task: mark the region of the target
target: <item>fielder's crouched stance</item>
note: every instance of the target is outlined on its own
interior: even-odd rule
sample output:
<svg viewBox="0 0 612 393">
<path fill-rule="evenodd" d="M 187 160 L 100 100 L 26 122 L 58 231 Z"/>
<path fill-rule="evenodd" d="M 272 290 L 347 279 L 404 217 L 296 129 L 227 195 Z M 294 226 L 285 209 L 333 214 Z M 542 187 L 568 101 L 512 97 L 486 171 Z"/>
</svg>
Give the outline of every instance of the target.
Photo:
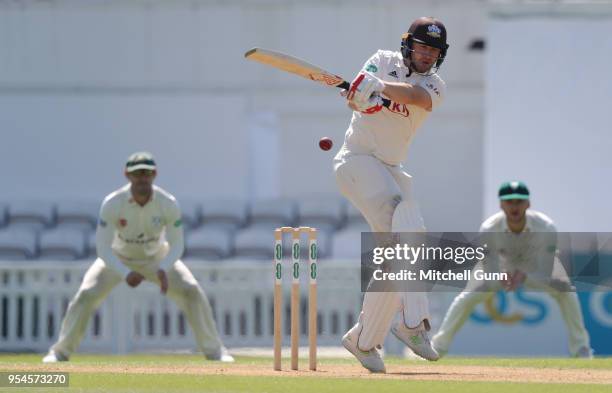
<svg viewBox="0 0 612 393">
<path fill-rule="evenodd" d="M 346 95 L 353 112 L 351 123 L 346 133 L 344 144 L 335 158 L 334 165 L 337 182 L 341 192 L 363 215 L 373 232 L 412 232 L 425 230 L 422 218 L 411 194 L 411 177 L 403 170 L 401 163 L 405 158 L 410 143 L 418 128 L 434 109 L 442 102 L 446 85 L 435 72 L 444 60 L 448 46 L 446 42 L 446 29 L 441 22 L 429 17 L 416 19 L 402 39 L 401 52 L 380 50 L 369 59 L 351 85 Z M 343 337 L 343 345 L 371 372 L 385 372 L 385 366 L 377 348 L 382 345 L 396 315 L 401 312 L 401 321 L 392 327 L 393 333 L 417 354 L 429 360 L 438 360 L 438 355 L 433 349 L 427 336 L 429 315 L 428 302 L 425 293 L 377 292 L 366 292 L 358 323 Z M 388 109 L 383 107 L 381 95 L 388 97 L 392 102 Z"/>
<path fill-rule="evenodd" d="M 512 291 L 524 284 L 526 288 L 545 291 L 557 302 L 569 333 L 569 349 L 572 356 L 592 359 L 589 336 L 584 324 L 580 304 L 569 277 L 558 257 L 557 240 L 557 232 L 552 219 L 539 212 L 530 209 L 529 190 L 524 183 L 516 181 L 502 184 L 499 193 L 501 211 L 488 218 L 481 226 L 480 232 L 485 234 L 489 247 L 489 253 L 482 266 L 478 266 L 473 269 L 483 268 L 493 271 L 503 271 L 509 273 L 509 280 L 500 282 L 480 281 L 471 280 L 465 288 L 453 301 L 446 314 L 437 334 L 433 337 L 433 346 L 440 355 L 446 354 L 455 335 L 478 304 L 492 297 L 500 290 Z"/>
<path fill-rule="evenodd" d="M 89 268 L 77 293 L 70 303 L 62 324 L 58 340 L 43 359 L 45 363 L 67 361 L 71 353 L 75 351 L 83 337 L 89 320 L 94 311 L 116 285 L 125 280 L 130 287 L 137 287 L 144 279 L 159 284 L 162 292 L 174 300 L 186 317 L 194 333 L 197 345 L 207 359 L 230 362 L 234 360 L 221 343 L 213 318 L 209 302 L 203 290 L 185 264 L 179 259 L 184 251 L 183 231 L 180 210 L 176 200 L 172 195 L 153 184 L 156 174 L 155 162 L 149 153 L 134 153 L 126 164 L 125 174 L 131 183 L 106 196 L 102 204 L 96 236 L 98 258 Z"/>
</svg>

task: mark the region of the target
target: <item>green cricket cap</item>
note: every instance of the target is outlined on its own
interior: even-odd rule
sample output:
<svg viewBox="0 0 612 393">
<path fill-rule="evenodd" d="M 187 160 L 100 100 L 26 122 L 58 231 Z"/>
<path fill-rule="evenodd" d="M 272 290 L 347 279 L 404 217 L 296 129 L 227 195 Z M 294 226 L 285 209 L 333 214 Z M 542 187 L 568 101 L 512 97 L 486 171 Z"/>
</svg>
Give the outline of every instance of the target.
<svg viewBox="0 0 612 393">
<path fill-rule="evenodd" d="M 526 184 L 520 181 L 512 181 L 510 182 L 506 182 L 501 185 L 499 189 L 498 194 L 500 200 L 511 200 L 515 199 L 524 200 L 529 200 L 530 194 Z"/>
<path fill-rule="evenodd" d="M 139 152 L 131 154 L 126 163 L 126 171 L 130 172 L 142 169 L 149 170 L 156 170 L 156 165 L 152 154 L 148 152 Z"/>
</svg>

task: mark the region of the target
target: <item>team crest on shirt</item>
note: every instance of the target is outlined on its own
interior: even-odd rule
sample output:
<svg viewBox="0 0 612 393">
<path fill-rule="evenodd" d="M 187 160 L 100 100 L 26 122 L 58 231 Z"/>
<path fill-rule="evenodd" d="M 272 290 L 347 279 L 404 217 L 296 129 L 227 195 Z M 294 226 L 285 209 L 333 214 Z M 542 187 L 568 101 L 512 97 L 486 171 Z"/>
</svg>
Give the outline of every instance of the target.
<svg viewBox="0 0 612 393">
<path fill-rule="evenodd" d="M 378 70 L 379 69 L 375 66 L 377 65 L 372 64 L 368 64 L 366 68 L 366 71 L 373 72 L 377 72 Z"/>
<path fill-rule="evenodd" d="M 428 35 L 435 38 L 440 38 L 441 33 L 441 29 L 438 26 L 434 25 L 430 25 L 429 27 L 428 25 L 428 30 L 427 35 Z"/>
<path fill-rule="evenodd" d="M 119 221 L 119 225 L 122 227 L 126 227 L 127 225 L 127 220 L 124 218 L 120 218 Z"/>
<path fill-rule="evenodd" d="M 153 218 L 152 216 L 152 224 L 155 226 L 160 226 L 162 223 L 162 218 L 158 216 L 154 216 Z"/>
</svg>

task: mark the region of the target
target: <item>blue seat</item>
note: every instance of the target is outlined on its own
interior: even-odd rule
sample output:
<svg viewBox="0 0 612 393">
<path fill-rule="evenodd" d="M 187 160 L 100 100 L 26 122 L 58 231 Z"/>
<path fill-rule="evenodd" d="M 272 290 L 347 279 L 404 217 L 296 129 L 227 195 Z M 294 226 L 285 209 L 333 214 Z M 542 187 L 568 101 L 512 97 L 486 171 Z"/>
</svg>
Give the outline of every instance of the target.
<svg viewBox="0 0 612 393">
<path fill-rule="evenodd" d="M 333 236 L 331 251 L 332 257 L 336 259 L 361 259 L 361 231 L 350 228 L 337 232 Z"/>
<path fill-rule="evenodd" d="M 273 230 L 262 227 L 252 227 L 247 229 L 239 231 L 236 235 L 235 242 L 235 257 L 240 258 L 271 261 L 273 255 L 274 235 Z"/>
<path fill-rule="evenodd" d="M 23 260 L 36 258 L 38 254 L 38 236 L 36 232 L 23 228 L 18 228 L 16 229 L 4 229 L 0 231 L 0 259 L 5 260 Z"/>
<path fill-rule="evenodd" d="M 228 231 L 234 232 L 243 227 L 247 224 L 248 216 L 248 206 L 244 201 L 235 199 L 209 199 L 202 202 L 202 218 L 203 226 L 208 227 L 214 227 L 226 229 Z"/>
<path fill-rule="evenodd" d="M 59 227 L 52 230 L 42 232 L 40 236 L 39 247 L 39 259 L 68 260 L 75 260 L 87 257 L 86 233 L 77 228 L 71 228 Z"/>
<path fill-rule="evenodd" d="M 96 200 L 65 200 L 57 202 L 56 206 L 56 210 L 57 226 L 65 228 L 74 228 L 83 231 L 90 231 L 95 229 L 99 212 L 101 202 Z"/>
<path fill-rule="evenodd" d="M 54 225 L 55 223 L 55 211 L 54 204 L 48 201 L 34 200 L 20 200 L 11 202 L 9 206 L 8 215 L 9 227 L 13 229 L 21 228 L 25 228 L 31 231 L 39 232 Z"/>
<path fill-rule="evenodd" d="M 91 258 L 96 258 L 97 256 L 96 241 L 96 233 L 97 232 L 93 231 L 86 236 L 86 249 L 87 255 Z"/>
<path fill-rule="evenodd" d="M 346 212 L 345 203 L 341 200 L 337 198 L 315 198 L 304 199 L 298 202 L 299 220 L 299 225 L 314 227 L 320 230 L 328 233 L 332 233 L 343 225 L 346 218 Z"/>
<path fill-rule="evenodd" d="M 194 198 L 182 198 L 178 200 L 179 206 L 181 210 L 182 216 L 183 225 L 186 230 L 198 227 L 201 223 L 201 203 Z"/>
<path fill-rule="evenodd" d="M 202 227 L 191 232 L 186 237 L 186 248 L 184 256 L 185 259 L 195 259 L 211 261 L 212 260 L 219 260 L 228 258 L 232 255 L 233 249 L 233 242 L 232 235 L 227 231 L 223 229 L 211 227 Z"/>
<path fill-rule="evenodd" d="M 352 203 L 347 203 L 347 211 L 346 228 L 354 231 L 367 232 L 371 230 L 368 223 L 363 217 L 360 211 L 351 204 Z"/>
<path fill-rule="evenodd" d="M 0 227 L 4 227 L 8 222 L 8 203 L 4 202 L 0 202 Z"/>
<path fill-rule="evenodd" d="M 251 202 L 250 211 L 251 226 L 266 228 L 271 231 L 277 227 L 288 226 L 295 226 L 297 219 L 297 211 L 295 202 L 293 200 L 283 199 L 268 199 L 264 200 L 259 200 Z"/>
</svg>

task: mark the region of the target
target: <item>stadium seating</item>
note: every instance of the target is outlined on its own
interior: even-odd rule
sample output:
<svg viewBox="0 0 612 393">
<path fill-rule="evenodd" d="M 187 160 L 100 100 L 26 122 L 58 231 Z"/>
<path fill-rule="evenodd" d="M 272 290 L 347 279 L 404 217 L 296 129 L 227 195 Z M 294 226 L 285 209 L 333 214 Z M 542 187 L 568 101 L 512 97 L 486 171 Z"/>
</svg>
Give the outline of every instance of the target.
<svg viewBox="0 0 612 393">
<path fill-rule="evenodd" d="M 347 212 L 346 227 L 356 231 L 365 232 L 371 231 L 369 226 L 361 214 L 351 203 L 347 203 Z"/>
<path fill-rule="evenodd" d="M 338 198 L 303 198 L 298 200 L 286 199 L 257 200 L 250 203 L 237 199 L 207 199 L 185 198 L 179 201 L 183 215 L 186 245 L 184 258 L 193 260 L 226 261 L 234 259 L 270 260 L 272 255 L 273 229 L 283 226 L 310 226 L 318 229 L 319 258 L 340 257 L 353 257 L 358 254 L 359 235 L 361 231 L 369 231 L 369 227 L 356 209 Z M 42 259 L 59 260 L 96 259 L 95 231 L 100 201 L 89 200 L 17 201 L 0 202 L 0 260 Z M 291 244 L 291 234 L 284 234 L 284 254 L 289 255 Z M 306 247 L 302 247 L 302 258 L 307 259 Z M 306 244 L 306 236 L 302 235 L 302 245 Z"/>
<path fill-rule="evenodd" d="M 72 200 L 68 201 L 59 201 L 56 205 L 57 227 L 72 228 L 84 231 L 90 231 L 95 229 L 101 202 L 92 200 L 88 201 L 84 200 Z"/>
<path fill-rule="evenodd" d="M 346 214 L 345 209 L 345 205 L 341 200 L 333 198 L 319 198 L 315 199 L 307 199 L 299 201 L 298 205 L 299 215 L 299 225 L 314 227 L 322 231 L 327 231 L 329 234 L 341 227 L 344 222 Z"/>
<path fill-rule="evenodd" d="M 361 232 L 353 229 L 346 229 L 336 233 L 333 238 L 331 254 L 336 258 L 346 259 L 353 258 L 360 258 L 361 254 L 360 246 L 361 244 Z"/>
<path fill-rule="evenodd" d="M 181 209 L 183 225 L 186 230 L 187 231 L 191 229 L 196 228 L 201 224 L 201 204 L 196 199 L 192 198 L 183 198 L 178 200 Z"/>
<path fill-rule="evenodd" d="M 265 200 L 258 200 L 251 203 L 250 215 L 251 217 L 251 226 L 258 227 L 275 228 L 285 226 L 295 226 L 297 221 L 297 211 L 295 202 L 287 199 L 269 199 Z"/>
<path fill-rule="evenodd" d="M 273 255 L 274 234 L 273 230 L 259 226 L 255 226 L 236 233 L 235 252 L 234 256 L 237 258 L 270 261 Z M 329 234 L 325 231 L 320 231 L 317 236 L 318 252 L 318 258 L 324 258 L 331 256 L 331 242 Z M 283 239 L 283 252 L 288 258 L 291 254 L 291 244 L 292 239 L 291 234 L 285 233 Z M 301 259 L 304 260 L 308 258 L 307 235 L 302 233 L 301 238 Z"/>
<path fill-rule="evenodd" d="M 89 234 L 86 239 L 86 248 L 87 254 L 91 259 L 95 259 L 97 257 L 96 244 L 96 235 L 95 231 Z"/>
<path fill-rule="evenodd" d="M 0 202 L 0 227 L 4 227 L 7 223 L 8 219 L 8 204 L 4 202 Z"/>
<path fill-rule="evenodd" d="M 14 230 L 17 228 L 22 228 L 33 231 L 39 232 L 46 228 L 51 227 L 55 222 L 55 210 L 54 205 L 51 201 L 20 200 L 9 203 L 8 216 L 9 227 Z"/>
<path fill-rule="evenodd" d="M 186 250 L 184 256 L 185 259 L 216 260 L 224 259 L 230 257 L 233 251 L 233 239 L 231 234 L 227 231 L 221 228 L 213 227 L 202 227 L 197 230 L 191 231 L 186 237 Z"/>
<path fill-rule="evenodd" d="M 244 201 L 223 199 L 210 199 L 202 201 L 202 221 L 204 226 L 209 227 L 215 227 L 222 228 L 228 231 L 234 232 L 246 225 L 248 220 L 248 206 Z"/>
<path fill-rule="evenodd" d="M 0 260 L 18 260 L 33 259 L 38 256 L 37 239 L 37 233 L 31 230 L 22 228 L 7 228 L 0 231 Z"/>
<path fill-rule="evenodd" d="M 87 255 L 86 237 L 85 232 L 77 228 L 65 228 L 60 226 L 52 230 L 43 232 L 40 236 L 39 251 L 39 259 L 66 260 L 75 260 L 85 258 Z"/>
<path fill-rule="evenodd" d="M 255 226 L 238 232 L 235 239 L 235 257 L 242 258 L 246 258 L 255 260 L 270 261 L 273 255 L 274 234 L 273 231 L 262 226 Z"/>
</svg>

